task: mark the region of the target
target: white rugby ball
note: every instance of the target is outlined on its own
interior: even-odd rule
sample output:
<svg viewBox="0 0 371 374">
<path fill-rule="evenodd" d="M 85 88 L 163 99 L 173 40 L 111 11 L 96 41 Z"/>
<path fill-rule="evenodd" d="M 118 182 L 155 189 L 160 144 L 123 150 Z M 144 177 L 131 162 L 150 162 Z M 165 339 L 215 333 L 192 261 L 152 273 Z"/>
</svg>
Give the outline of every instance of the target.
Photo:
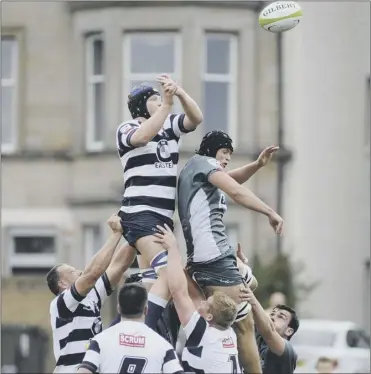
<svg viewBox="0 0 371 374">
<path fill-rule="evenodd" d="M 302 10 L 298 3 L 291 1 L 277 1 L 266 6 L 260 13 L 259 18 L 259 23 L 261 27 L 268 31 L 276 33 L 287 31 L 293 29 L 300 21 L 303 15 Z"/>
</svg>

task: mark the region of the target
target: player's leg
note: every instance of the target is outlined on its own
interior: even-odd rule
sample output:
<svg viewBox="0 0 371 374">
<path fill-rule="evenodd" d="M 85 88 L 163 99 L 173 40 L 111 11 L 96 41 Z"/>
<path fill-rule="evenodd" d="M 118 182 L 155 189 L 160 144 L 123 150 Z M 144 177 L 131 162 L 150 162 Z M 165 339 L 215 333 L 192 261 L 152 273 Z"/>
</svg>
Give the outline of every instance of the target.
<svg viewBox="0 0 371 374">
<path fill-rule="evenodd" d="M 152 286 L 155 282 L 157 278 L 157 275 L 155 271 L 151 266 L 149 261 L 145 258 L 138 252 L 137 256 L 137 260 L 140 271 L 142 278 L 142 284 L 144 285 L 148 292 L 150 291 Z"/>
<path fill-rule="evenodd" d="M 240 303 L 239 295 L 241 291 L 241 287 L 245 287 L 242 277 L 237 266 L 236 256 L 232 255 L 214 262 L 202 265 L 192 265 L 190 268 L 190 273 L 192 277 L 202 289 L 207 297 L 211 296 L 215 292 L 224 292 L 236 302 L 239 304 L 238 313 L 234 327 L 238 338 L 238 349 L 240 358 L 240 362 L 246 373 L 262 373 L 259 355 L 255 338 L 254 324 L 250 313 L 251 307 L 248 303 Z"/>
<path fill-rule="evenodd" d="M 127 241 L 136 248 L 140 255 L 141 265 L 143 276 L 148 275 L 149 279 L 145 283 L 149 283 L 154 280 L 153 285 L 146 285 L 150 291 L 148 297 L 148 312 L 146 318 L 146 324 L 150 327 L 155 330 L 158 322 L 168 302 L 170 295 L 168 288 L 166 272 L 167 260 L 167 254 L 162 245 L 156 242 L 157 238 L 153 235 L 157 230 L 156 225 L 162 226 L 166 223 L 169 227 L 173 228 L 173 224 L 172 220 L 149 211 L 132 214 L 127 214 L 120 211 L 119 214 L 121 218 L 121 224 L 123 228 L 123 234 Z"/>
<path fill-rule="evenodd" d="M 166 268 L 167 264 L 167 253 L 164 249 L 161 244 L 155 242 L 156 238 L 152 235 L 139 238 L 136 243 L 136 247 L 141 254 L 143 262 L 149 263 L 151 267 L 154 271 L 157 278 L 152 285 L 147 285 L 150 290 L 148 297 L 148 312 L 146 316 L 146 324 L 153 329 L 156 330 L 157 323 L 163 312 L 167 304 L 170 297 L 170 293 L 168 288 Z"/>
</svg>

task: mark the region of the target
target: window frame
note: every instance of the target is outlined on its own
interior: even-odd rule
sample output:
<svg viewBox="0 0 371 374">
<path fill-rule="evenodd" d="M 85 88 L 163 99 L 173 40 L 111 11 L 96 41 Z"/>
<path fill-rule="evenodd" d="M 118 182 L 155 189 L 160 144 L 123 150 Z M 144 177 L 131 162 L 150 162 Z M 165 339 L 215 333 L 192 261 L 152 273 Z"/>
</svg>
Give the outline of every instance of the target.
<svg viewBox="0 0 371 374">
<path fill-rule="evenodd" d="M 123 102 L 126 103 L 127 95 L 132 88 L 130 82 L 133 81 L 139 81 L 146 82 L 156 80 L 159 73 L 131 73 L 131 38 L 133 35 L 137 36 L 164 35 L 168 35 L 174 37 L 174 72 L 161 72 L 161 74 L 169 74 L 180 86 L 182 83 L 182 33 L 176 30 L 160 30 L 162 31 L 150 30 L 146 31 L 141 30 L 141 31 L 126 31 L 123 36 L 122 51 L 123 55 L 122 64 L 122 82 Z M 124 119 L 131 118 L 127 105 L 123 105 L 123 110 L 122 115 Z"/>
<path fill-rule="evenodd" d="M 13 273 L 13 268 L 38 268 L 42 269 L 54 266 L 57 261 L 59 249 L 59 241 L 57 229 L 53 227 L 43 226 L 36 227 L 18 226 L 8 227 L 7 232 L 9 240 L 8 253 L 8 267 L 11 273 Z M 14 239 L 17 237 L 25 237 L 23 236 L 40 237 L 53 237 L 55 242 L 55 250 L 54 254 L 15 254 L 15 243 Z"/>
<path fill-rule="evenodd" d="M 94 251 L 94 246 L 90 244 L 93 243 L 94 239 L 94 229 L 98 229 L 99 242 L 99 246 L 98 251 L 100 247 L 101 249 L 102 244 L 103 234 L 102 226 L 98 223 L 84 223 L 81 230 L 82 234 L 82 247 L 84 251 L 84 264 L 86 265 L 93 257 L 93 256 L 98 252 Z M 86 238 L 87 230 L 91 230 L 90 235 L 88 235 L 89 239 L 87 242 Z"/>
<path fill-rule="evenodd" d="M 238 111 L 239 106 L 237 101 L 238 97 L 238 84 L 237 80 L 238 70 L 238 54 L 239 36 L 236 32 L 220 31 L 213 31 L 205 30 L 203 35 L 204 39 L 203 48 L 202 75 L 202 88 L 203 96 L 202 100 L 204 112 L 205 107 L 204 87 L 206 82 L 229 83 L 228 98 L 228 115 L 229 120 L 227 126 L 227 132 L 231 138 L 236 139 L 237 131 Z M 228 35 L 230 39 L 230 54 L 229 58 L 230 70 L 229 74 L 219 74 L 207 73 L 207 43 L 209 35 L 221 35 L 223 36 Z M 234 148 L 237 148 L 237 141 L 235 140 L 234 144 Z"/>
<path fill-rule="evenodd" d="M 13 91 L 12 114 L 13 122 L 11 126 L 11 134 L 12 134 L 10 143 L 3 143 L 1 140 L 1 154 L 9 154 L 13 153 L 17 150 L 18 144 L 18 133 L 19 119 L 18 115 L 19 95 L 19 43 L 17 36 L 10 34 L 2 34 L 2 38 L 10 38 L 14 44 L 12 51 L 11 63 L 12 73 L 12 78 L 1 78 L 1 87 L 12 87 L 14 92 Z"/>
<path fill-rule="evenodd" d="M 85 45 L 85 79 L 86 101 L 85 109 L 86 119 L 85 147 L 88 152 L 101 152 L 104 148 L 104 125 L 102 130 L 103 136 L 103 140 L 95 140 L 95 110 L 94 101 L 95 95 L 94 91 L 96 83 L 101 83 L 103 86 L 103 101 L 102 105 L 103 117 L 104 119 L 106 113 L 105 108 L 106 73 L 105 68 L 106 64 L 105 57 L 105 50 L 106 46 L 103 32 L 97 32 L 86 36 L 84 41 Z M 98 75 L 94 75 L 94 42 L 98 40 L 102 41 L 103 45 L 102 64 L 102 74 Z"/>
</svg>

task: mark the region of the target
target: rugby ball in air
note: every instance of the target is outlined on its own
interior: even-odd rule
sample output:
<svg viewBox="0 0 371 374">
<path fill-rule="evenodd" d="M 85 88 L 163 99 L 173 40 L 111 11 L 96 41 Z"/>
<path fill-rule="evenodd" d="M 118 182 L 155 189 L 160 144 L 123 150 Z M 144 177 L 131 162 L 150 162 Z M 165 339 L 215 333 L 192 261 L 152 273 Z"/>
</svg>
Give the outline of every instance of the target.
<svg viewBox="0 0 371 374">
<path fill-rule="evenodd" d="M 302 10 L 298 3 L 291 1 L 277 1 L 268 5 L 260 12 L 259 19 L 259 23 L 261 27 L 268 31 L 276 33 L 287 31 L 293 29 L 300 22 L 303 15 Z"/>
</svg>

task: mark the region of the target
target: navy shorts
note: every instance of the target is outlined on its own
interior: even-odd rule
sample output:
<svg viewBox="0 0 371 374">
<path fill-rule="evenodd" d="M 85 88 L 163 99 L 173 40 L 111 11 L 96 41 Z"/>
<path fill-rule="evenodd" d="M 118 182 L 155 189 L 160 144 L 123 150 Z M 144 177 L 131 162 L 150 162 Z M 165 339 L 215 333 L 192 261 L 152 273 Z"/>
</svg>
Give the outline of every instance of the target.
<svg viewBox="0 0 371 374">
<path fill-rule="evenodd" d="M 237 266 L 237 260 L 235 254 L 233 253 L 226 256 L 207 263 L 189 263 L 187 266 L 187 271 L 198 284 L 202 288 L 209 286 L 213 286 L 226 287 L 238 285 L 243 283 L 242 277 Z"/>
<path fill-rule="evenodd" d="M 120 210 L 118 215 L 121 219 L 121 224 L 123 231 L 123 236 L 131 246 L 135 247 L 137 240 L 143 237 L 153 235 L 158 232 L 157 225 L 163 226 L 163 228 L 165 223 L 174 231 L 173 221 L 170 219 L 154 212 L 149 211 L 145 211 L 137 213 L 125 213 Z"/>
</svg>

